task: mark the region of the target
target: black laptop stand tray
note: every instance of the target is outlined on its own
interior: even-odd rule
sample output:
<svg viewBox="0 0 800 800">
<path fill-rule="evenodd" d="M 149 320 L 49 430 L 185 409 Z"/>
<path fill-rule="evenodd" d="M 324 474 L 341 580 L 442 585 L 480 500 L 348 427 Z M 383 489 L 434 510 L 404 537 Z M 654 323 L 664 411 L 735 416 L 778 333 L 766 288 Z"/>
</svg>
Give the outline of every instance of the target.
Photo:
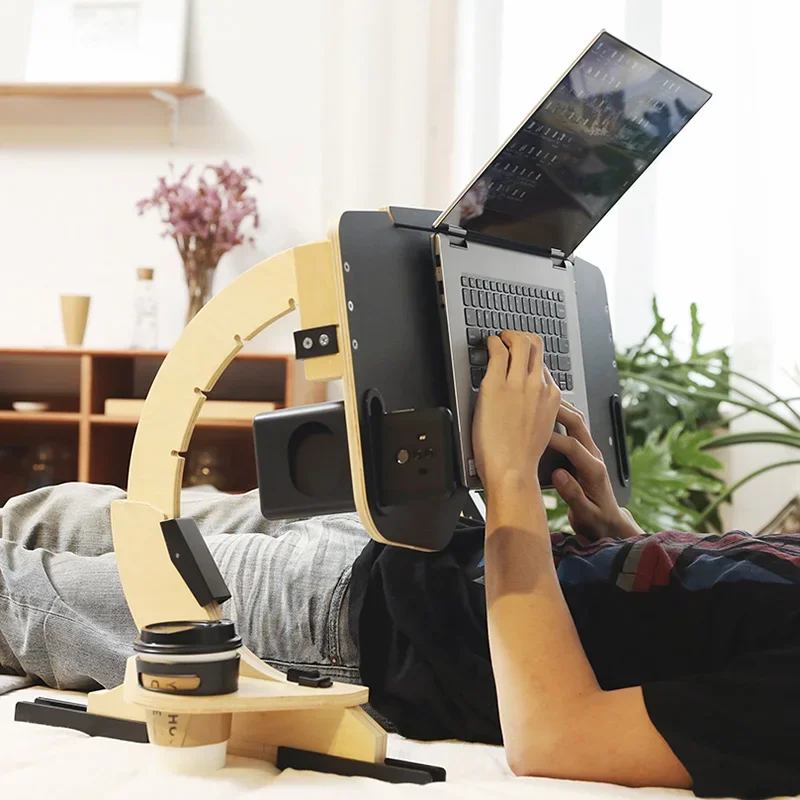
<svg viewBox="0 0 800 800">
<path fill-rule="evenodd" d="M 436 211 L 393 207 L 382 211 L 346 211 L 340 219 L 338 231 L 351 341 L 337 343 L 352 350 L 368 505 L 381 534 L 389 542 L 426 550 L 439 550 L 448 544 L 469 493 L 458 481 L 450 398 L 431 239 Z M 342 404 L 330 403 L 301 409 L 289 409 L 258 415 L 254 425 L 263 514 L 269 518 L 318 515 L 354 510 L 347 458 L 347 441 Z M 618 501 L 623 505 L 628 500 L 627 457 L 619 403 L 619 385 L 604 282 L 599 269 L 579 259 L 574 264 L 592 434 L 606 459 Z M 438 434 L 436 454 L 428 474 L 415 485 L 406 480 L 411 471 L 398 468 L 396 456 L 415 419 Z M 326 436 L 297 437 L 300 430 L 325 430 Z"/>
</svg>

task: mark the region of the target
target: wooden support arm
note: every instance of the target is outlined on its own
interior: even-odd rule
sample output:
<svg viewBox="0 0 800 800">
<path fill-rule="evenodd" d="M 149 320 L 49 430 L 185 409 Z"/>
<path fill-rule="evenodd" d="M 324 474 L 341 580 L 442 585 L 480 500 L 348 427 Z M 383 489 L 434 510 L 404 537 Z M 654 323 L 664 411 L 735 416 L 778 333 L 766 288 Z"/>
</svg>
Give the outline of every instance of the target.
<svg viewBox="0 0 800 800">
<path fill-rule="evenodd" d="M 180 516 L 180 496 L 184 459 L 202 404 L 222 373 L 247 340 L 298 306 L 298 282 L 302 284 L 309 308 L 304 315 L 301 310 L 301 323 L 307 326 L 336 322 L 334 299 L 327 305 L 318 288 L 333 285 L 331 244 L 326 240 L 297 247 L 260 262 L 224 289 L 192 320 L 163 362 L 145 402 L 134 441 L 129 471 L 128 500 L 114 503 L 111 514 L 114 543 L 123 588 L 137 627 L 165 620 L 218 618 L 218 604 L 200 607 L 171 562 L 160 530 L 160 521 Z M 315 365 L 318 380 L 341 376 L 340 357 L 329 356 L 322 367 Z"/>
</svg>

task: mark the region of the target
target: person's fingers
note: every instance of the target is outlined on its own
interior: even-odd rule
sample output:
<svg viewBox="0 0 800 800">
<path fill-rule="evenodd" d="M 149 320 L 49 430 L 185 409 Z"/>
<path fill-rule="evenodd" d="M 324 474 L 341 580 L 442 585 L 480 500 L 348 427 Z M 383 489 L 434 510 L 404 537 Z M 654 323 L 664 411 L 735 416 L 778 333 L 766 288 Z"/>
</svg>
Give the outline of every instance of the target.
<svg viewBox="0 0 800 800">
<path fill-rule="evenodd" d="M 561 498 L 566 502 L 570 509 L 584 519 L 589 516 L 595 513 L 596 510 L 594 505 L 586 496 L 578 481 L 564 469 L 559 469 L 554 471 L 552 476 L 553 484 Z"/>
<path fill-rule="evenodd" d="M 529 337 L 521 333 L 513 331 L 503 331 L 501 337 L 509 350 L 510 357 L 510 361 L 508 369 L 508 381 L 521 384 L 529 374 L 529 365 L 531 345 L 531 341 Z"/>
<path fill-rule="evenodd" d="M 541 338 L 534 334 L 528 334 L 526 335 L 530 342 L 530 349 L 528 369 L 529 375 L 535 379 L 543 380 L 543 371 L 547 369 L 544 365 L 544 344 Z"/>
<path fill-rule="evenodd" d="M 488 380 L 504 382 L 508 371 L 509 359 L 509 352 L 507 347 L 499 337 L 495 336 L 489 336 L 487 340 L 487 344 L 489 356 L 487 371 L 484 381 Z"/>
<path fill-rule="evenodd" d="M 558 388 L 556 384 L 548 367 L 544 363 L 542 367 L 544 375 L 544 381 L 546 385 L 556 388 Z"/>
<path fill-rule="evenodd" d="M 599 485 L 605 479 L 606 471 L 604 463 L 590 452 L 583 444 L 574 437 L 553 432 L 549 443 L 550 447 L 567 457 L 576 468 L 582 480 L 588 480 Z"/>
<path fill-rule="evenodd" d="M 602 454 L 592 438 L 587 426 L 583 415 L 580 410 L 568 403 L 562 399 L 560 408 L 557 417 L 557 422 L 563 425 L 570 436 L 576 439 L 594 456 L 602 461 Z"/>
</svg>

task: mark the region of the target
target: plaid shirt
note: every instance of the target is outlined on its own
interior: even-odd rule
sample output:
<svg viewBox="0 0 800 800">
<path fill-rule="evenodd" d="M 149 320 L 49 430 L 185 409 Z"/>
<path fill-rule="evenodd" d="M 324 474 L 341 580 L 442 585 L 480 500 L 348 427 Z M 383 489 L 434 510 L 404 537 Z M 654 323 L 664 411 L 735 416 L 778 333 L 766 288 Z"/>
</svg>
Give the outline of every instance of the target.
<svg viewBox="0 0 800 800">
<path fill-rule="evenodd" d="M 745 581 L 753 583 L 800 584 L 800 534 L 779 534 L 757 537 L 742 531 L 732 531 L 724 535 L 668 532 L 622 540 L 604 539 L 593 541 L 581 536 L 552 534 L 553 552 L 560 582 L 565 586 L 598 582 L 611 583 L 626 592 L 648 592 L 654 589 L 679 586 L 689 591 L 707 589 L 720 584 Z"/>
</svg>

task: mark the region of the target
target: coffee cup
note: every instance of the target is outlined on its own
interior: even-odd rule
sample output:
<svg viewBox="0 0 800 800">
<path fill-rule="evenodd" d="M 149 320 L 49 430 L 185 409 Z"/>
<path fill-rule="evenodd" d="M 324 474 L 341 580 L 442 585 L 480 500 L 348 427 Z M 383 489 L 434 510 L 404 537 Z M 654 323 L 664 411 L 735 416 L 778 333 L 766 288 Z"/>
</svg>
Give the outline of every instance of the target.
<svg viewBox="0 0 800 800">
<path fill-rule="evenodd" d="M 149 691 L 170 695 L 211 696 L 228 694 L 237 691 L 240 658 L 238 651 L 242 644 L 230 619 L 195 622 L 186 621 L 161 623 L 145 626 L 135 643 L 137 675 L 140 686 Z M 159 765 L 171 771 L 196 774 L 212 772 L 224 766 L 231 729 L 232 715 L 228 713 L 199 713 L 202 705 L 198 705 L 198 710 L 191 713 L 177 713 L 167 710 L 146 710 L 146 723 L 150 742 L 157 747 Z"/>
</svg>

